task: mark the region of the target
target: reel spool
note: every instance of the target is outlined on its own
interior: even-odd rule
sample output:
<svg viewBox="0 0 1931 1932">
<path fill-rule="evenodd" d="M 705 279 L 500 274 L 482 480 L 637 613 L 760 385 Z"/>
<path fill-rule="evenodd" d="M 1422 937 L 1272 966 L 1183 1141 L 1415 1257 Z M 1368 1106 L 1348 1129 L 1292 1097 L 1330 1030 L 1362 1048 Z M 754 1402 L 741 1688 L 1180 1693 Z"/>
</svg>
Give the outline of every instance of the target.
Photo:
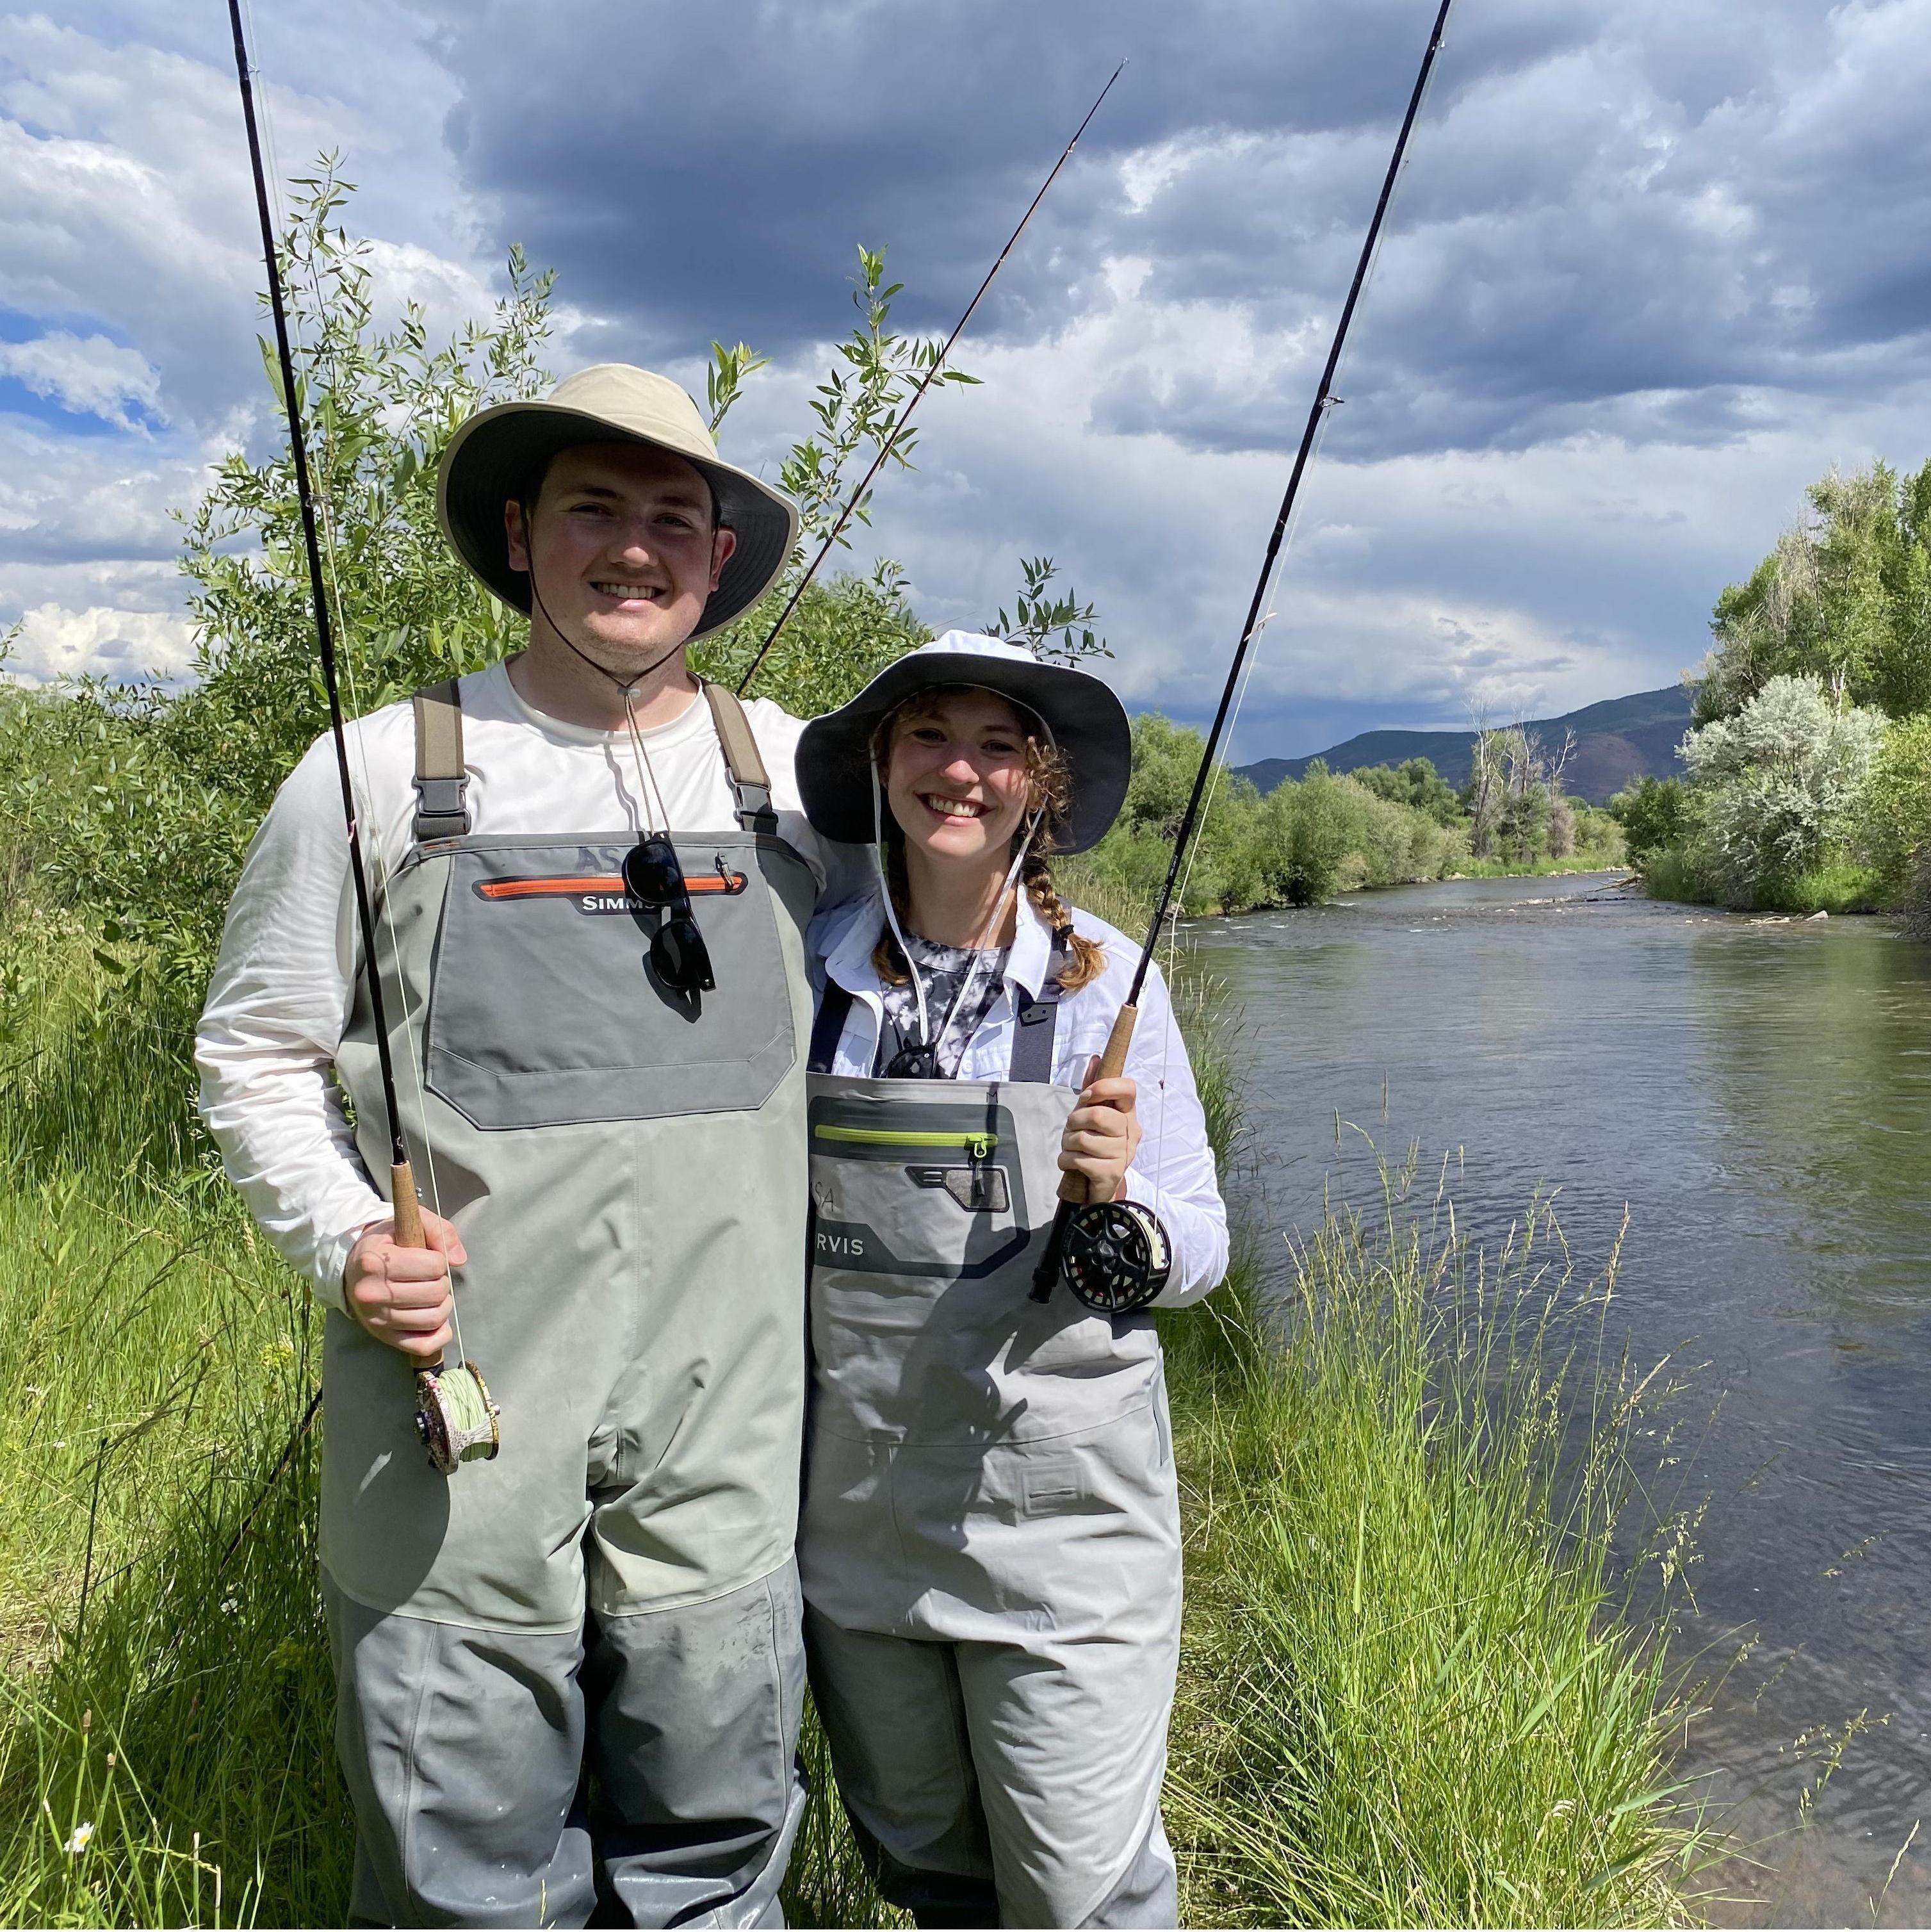
<svg viewBox="0 0 1931 1932">
<path fill-rule="evenodd" d="M 1133 1312 L 1151 1304 L 1165 1285 L 1171 1270 L 1171 1252 L 1164 1230 L 1153 1210 L 1135 1202 L 1122 1199 L 1084 1206 L 1073 1213 L 1066 1232 L 1063 1259 L 1063 1275 L 1076 1298 L 1096 1312 L 1116 1316 Z"/>
<path fill-rule="evenodd" d="M 418 1401 L 413 1422 L 433 1466 L 445 1477 L 453 1475 L 463 1462 L 493 1460 L 499 1450 L 499 1413 L 475 1364 L 466 1360 L 457 1366 L 418 1371 L 416 1379 Z"/>
</svg>

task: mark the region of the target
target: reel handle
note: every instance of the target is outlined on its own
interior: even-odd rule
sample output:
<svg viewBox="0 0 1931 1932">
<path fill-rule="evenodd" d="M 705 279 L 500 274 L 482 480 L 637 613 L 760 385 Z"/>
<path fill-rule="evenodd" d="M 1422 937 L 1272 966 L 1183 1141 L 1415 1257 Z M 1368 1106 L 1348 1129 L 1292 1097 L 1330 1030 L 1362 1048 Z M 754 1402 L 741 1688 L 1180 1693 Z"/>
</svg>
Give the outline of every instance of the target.
<svg viewBox="0 0 1931 1932">
<path fill-rule="evenodd" d="M 1034 1273 L 1030 1299 L 1042 1303 L 1049 1300 L 1062 1271 L 1066 1235 L 1075 1210 L 1088 1202 L 1089 1192 L 1087 1178 L 1075 1171 L 1062 1173 L 1054 1215 L 1046 1246 Z M 1123 1073 L 1137 1024 L 1138 1006 L 1128 1003 L 1119 1009 L 1094 1076 L 1095 1079 L 1117 1077 Z"/>
</svg>

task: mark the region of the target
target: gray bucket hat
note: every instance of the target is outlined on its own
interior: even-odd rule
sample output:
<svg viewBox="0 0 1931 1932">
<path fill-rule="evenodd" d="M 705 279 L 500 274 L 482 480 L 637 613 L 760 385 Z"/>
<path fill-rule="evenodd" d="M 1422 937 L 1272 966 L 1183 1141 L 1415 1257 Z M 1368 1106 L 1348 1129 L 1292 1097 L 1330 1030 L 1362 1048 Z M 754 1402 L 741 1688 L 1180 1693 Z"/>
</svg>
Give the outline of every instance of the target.
<svg viewBox="0 0 1931 1932">
<path fill-rule="evenodd" d="M 1072 798 L 1068 819 L 1052 826 L 1054 849 L 1065 854 L 1087 850 L 1105 835 L 1124 802 L 1130 776 L 1132 730 L 1123 706 L 1108 686 L 1086 672 L 1041 662 L 1023 644 L 953 630 L 896 660 L 841 709 L 811 721 L 800 737 L 794 765 L 802 800 L 810 824 L 824 836 L 850 843 L 871 843 L 874 836 L 870 746 L 877 724 L 906 698 L 919 690 L 952 684 L 991 690 L 1030 710 L 1044 722 L 1071 771 Z"/>
<path fill-rule="evenodd" d="M 798 512 L 783 493 L 718 458 L 709 428 L 690 396 L 667 378 L 630 364 L 592 364 L 559 382 L 547 399 L 501 404 L 478 412 L 461 426 L 444 450 L 439 471 L 438 515 L 445 536 L 462 560 L 499 598 L 528 614 L 531 599 L 526 574 L 509 566 L 503 508 L 538 466 L 564 449 L 586 443 L 641 442 L 682 458 L 705 476 L 716 496 L 719 523 L 733 530 L 738 542 L 691 636 L 700 638 L 725 626 L 762 596 L 781 573 L 798 538 Z"/>
</svg>

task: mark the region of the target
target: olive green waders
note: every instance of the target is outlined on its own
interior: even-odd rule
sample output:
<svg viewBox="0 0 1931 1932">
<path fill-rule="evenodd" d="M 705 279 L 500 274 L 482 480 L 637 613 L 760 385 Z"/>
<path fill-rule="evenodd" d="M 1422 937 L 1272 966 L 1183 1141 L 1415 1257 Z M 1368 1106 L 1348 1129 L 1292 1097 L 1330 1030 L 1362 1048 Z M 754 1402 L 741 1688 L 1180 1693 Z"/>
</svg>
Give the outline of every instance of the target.
<svg viewBox="0 0 1931 1932">
<path fill-rule="evenodd" d="M 381 956 L 406 1137 L 428 1203 L 460 1227 L 469 1258 L 455 1282 L 462 1353 L 478 1364 L 502 1411 L 502 1453 L 446 1478 L 433 1471 L 413 1431 L 411 1365 L 340 1313 L 327 1318 L 321 1544 L 340 1689 L 338 1738 L 358 1821 L 358 1915 L 398 1924 L 668 1925 L 780 1923 L 775 1898 L 801 1801 L 794 1760 L 802 1679 L 793 1552 L 805 1378 L 802 1267 L 806 1219 L 803 944 L 816 887 L 805 861 L 777 836 L 766 776 L 742 712 L 727 692 L 706 686 L 739 804 L 739 826 L 676 841 L 718 984 L 700 995 L 665 988 L 646 960 L 659 914 L 628 898 L 619 875 L 635 834 L 493 836 L 472 832 L 464 804 L 460 712 L 453 682 L 418 696 L 416 843 L 381 890 Z M 370 1174 L 388 1172 L 376 1053 L 365 997 L 358 1005 L 337 1062 Z"/>
<path fill-rule="evenodd" d="M 1028 1293 L 1054 1208 L 1061 1135 L 1077 1094 L 1051 1082 L 1057 984 L 1018 1013 L 1009 1079 L 1000 1082 L 851 1078 L 829 1073 L 851 996 L 828 986 L 812 1040 L 811 1082 L 813 1396 L 800 1546 L 811 1676 L 844 1798 L 886 1895 L 930 1926 L 1173 1926 L 1177 1879 L 1158 1809 L 1178 1656 L 1181 1577 L 1178 1508 L 1159 1345 L 1150 1314 L 1112 1318 L 1086 1310 L 1063 1286 L 1044 1305 Z"/>
</svg>

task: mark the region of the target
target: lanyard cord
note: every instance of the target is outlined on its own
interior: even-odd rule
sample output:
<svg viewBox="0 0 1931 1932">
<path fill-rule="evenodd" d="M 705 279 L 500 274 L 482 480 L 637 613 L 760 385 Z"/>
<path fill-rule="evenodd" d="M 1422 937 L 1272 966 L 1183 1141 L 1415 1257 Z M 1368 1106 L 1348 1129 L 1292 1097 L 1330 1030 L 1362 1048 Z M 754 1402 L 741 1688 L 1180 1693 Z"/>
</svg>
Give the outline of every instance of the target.
<svg viewBox="0 0 1931 1932">
<path fill-rule="evenodd" d="M 875 758 L 869 764 L 874 828 L 874 854 L 886 920 L 906 963 L 914 992 L 920 1031 L 919 1046 L 931 1052 L 936 1069 L 938 1050 L 980 968 L 994 932 L 1003 916 L 1027 853 L 1046 814 L 1043 805 L 1034 811 L 1012 859 L 1000 891 L 973 946 L 971 959 L 935 1035 L 931 1028 L 920 970 L 898 919 L 891 889 L 883 822 L 882 788 Z M 961 1042 L 961 1064 L 966 1042 Z"/>
</svg>

